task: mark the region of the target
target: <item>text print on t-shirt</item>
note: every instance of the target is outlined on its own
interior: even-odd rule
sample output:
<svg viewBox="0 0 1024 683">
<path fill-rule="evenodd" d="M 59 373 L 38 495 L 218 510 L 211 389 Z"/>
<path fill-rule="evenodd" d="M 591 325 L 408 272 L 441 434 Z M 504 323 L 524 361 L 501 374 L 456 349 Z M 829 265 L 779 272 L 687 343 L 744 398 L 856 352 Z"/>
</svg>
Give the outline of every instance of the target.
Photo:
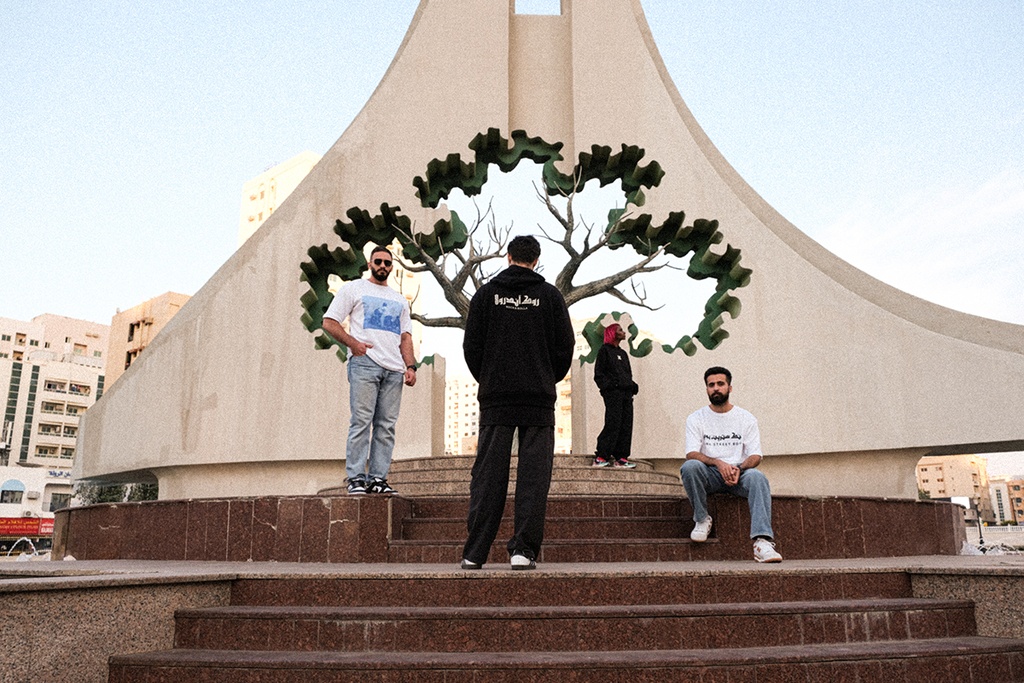
<svg viewBox="0 0 1024 683">
<path fill-rule="evenodd" d="M 742 436 L 734 432 L 733 432 L 729 434 L 705 434 L 704 439 L 717 445 L 739 445 L 742 441 Z"/>
<path fill-rule="evenodd" d="M 397 335 L 401 335 L 400 318 L 403 303 L 386 299 L 368 296 L 363 296 L 362 301 L 364 312 L 363 329 L 376 329 L 393 333 Z"/>
<path fill-rule="evenodd" d="M 532 298 L 525 295 L 521 295 L 513 297 L 501 297 L 495 293 L 494 300 L 495 306 L 502 306 L 509 309 L 518 310 L 525 310 L 526 306 L 540 307 L 540 302 L 539 298 Z"/>
</svg>

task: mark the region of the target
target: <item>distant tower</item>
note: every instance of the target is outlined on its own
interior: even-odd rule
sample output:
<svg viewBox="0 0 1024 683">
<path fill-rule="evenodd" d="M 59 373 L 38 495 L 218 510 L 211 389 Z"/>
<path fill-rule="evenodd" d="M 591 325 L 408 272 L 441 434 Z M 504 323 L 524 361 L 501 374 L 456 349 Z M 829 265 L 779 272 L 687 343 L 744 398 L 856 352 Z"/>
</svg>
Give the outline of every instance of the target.
<svg viewBox="0 0 1024 683">
<path fill-rule="evenodd" d="M 320 160 L 321 156 L 309 151 L 305 151 L 282 163 L 272 167 L 245 183 L 243 187 L 238 236 L 239 247 L 259 228 L 292 192 Z"/>
</svg>

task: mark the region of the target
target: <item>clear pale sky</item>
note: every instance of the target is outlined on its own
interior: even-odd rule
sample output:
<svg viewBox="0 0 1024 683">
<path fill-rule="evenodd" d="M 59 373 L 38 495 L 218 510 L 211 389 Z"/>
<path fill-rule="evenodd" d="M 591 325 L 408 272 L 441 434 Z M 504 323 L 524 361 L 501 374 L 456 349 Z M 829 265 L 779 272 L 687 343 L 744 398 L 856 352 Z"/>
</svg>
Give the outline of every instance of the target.
<svg viewBox="0 0 1024 683">
<path fill-rule="evenodd" d="M 194 294 L 234 250 L 243 182 L 306 149 L 324 154 L 370 96 L 398 47 L 417 5 L 416 0 L 299 2 L 166 1 L 143 4 L 118 0 L 32 2 L 24 0 L 5 5 L 0 39 L 0 316 L 24 320 L 48 312 L 107 323 L 115 312 L 167 291 Z M 644 0 L 643 6 L 665 62 L 683 98 L 724 156 L 763 197 L 802 230 L 854 265 L 900 289 L 959 310 L 1024 325 L 1024 0 L 980 0 L 952 4 L 930 0 L 837 2 L 725 0 Z M 535 0 L 526 9 L 557 7 L 556 0 Z"/>
</svg>

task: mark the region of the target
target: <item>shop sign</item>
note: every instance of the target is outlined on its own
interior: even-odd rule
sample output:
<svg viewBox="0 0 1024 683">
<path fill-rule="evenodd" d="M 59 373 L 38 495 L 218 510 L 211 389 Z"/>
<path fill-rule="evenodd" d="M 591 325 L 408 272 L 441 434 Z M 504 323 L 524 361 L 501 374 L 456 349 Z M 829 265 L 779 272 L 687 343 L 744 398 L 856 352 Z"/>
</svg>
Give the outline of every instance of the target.
<svg viewBox="0 0 1024 683">
<path fill-rule="evenodd" d="M 40 520 L 36 518 L 10 518 L 0 517 L 0 536 L 36 536 L 40 535 Z M 53 526 L 52 520 L 46 520 L 50 522 L 50 529 L 49 533 L 52 534 Z"/>
</svg>

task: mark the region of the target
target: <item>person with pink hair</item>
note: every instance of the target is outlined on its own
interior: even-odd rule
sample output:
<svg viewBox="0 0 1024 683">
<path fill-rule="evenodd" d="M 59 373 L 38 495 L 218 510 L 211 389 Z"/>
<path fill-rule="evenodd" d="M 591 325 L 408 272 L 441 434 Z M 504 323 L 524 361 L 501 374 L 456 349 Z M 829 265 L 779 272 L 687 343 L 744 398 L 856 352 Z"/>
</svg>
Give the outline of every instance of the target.
<svg viewBox="0 0 1024 683">
<path fill-rule="evenodd" d="M 598 437 L 593 467 L 636 468 L 635 463 L 630 462 L 633 421 L 633 399 L 640 387 L 633 381 L 628 353 L 619 346 L 626 336 L 621 324 L 614 323 L 605 327 L 604 342 L 597 355 L 594 376 L 605 405 L 605 424 Z"/>
</svg>

